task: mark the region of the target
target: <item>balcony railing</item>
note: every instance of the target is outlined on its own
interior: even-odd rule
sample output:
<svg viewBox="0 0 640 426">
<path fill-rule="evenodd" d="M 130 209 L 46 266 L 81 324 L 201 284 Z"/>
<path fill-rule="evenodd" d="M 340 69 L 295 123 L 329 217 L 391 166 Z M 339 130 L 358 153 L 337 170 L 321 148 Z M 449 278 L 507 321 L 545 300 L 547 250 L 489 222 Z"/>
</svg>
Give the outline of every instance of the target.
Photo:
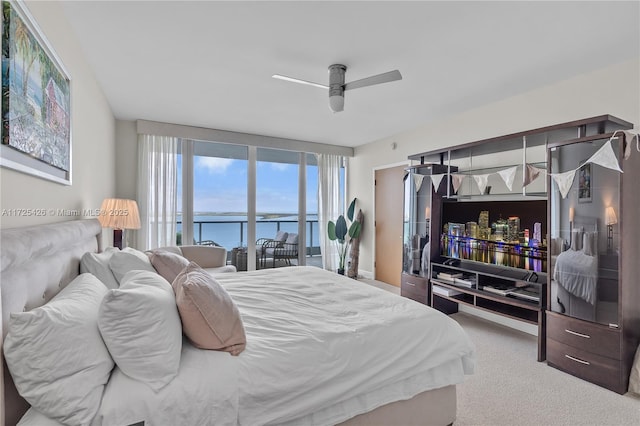
<svg viewBox="0 0 640 426">
<path fill-rule="evenodd" d="M 229 251 L 236 247 L 246 246 L 248 242 L 246 239 L 248 222 L 239 220 L 217 220 L 213 221 L 194 221 L 194 244 L 206 245 L 214 242 L 224 247 Z M 257 238 L 271 238 L 275 236 L 278 231 L 282 230 L 288 232 L 298 233 L 298 220 L 279 220 L 264 220 L 256 221 L 257 234 Z M 306 256 L 320 255 L 318 220 L 306 220 L 307 239 Z M 182 221 L 177 221 L 178 229 L 179 233 L 182 229 Z"/>
</svg>

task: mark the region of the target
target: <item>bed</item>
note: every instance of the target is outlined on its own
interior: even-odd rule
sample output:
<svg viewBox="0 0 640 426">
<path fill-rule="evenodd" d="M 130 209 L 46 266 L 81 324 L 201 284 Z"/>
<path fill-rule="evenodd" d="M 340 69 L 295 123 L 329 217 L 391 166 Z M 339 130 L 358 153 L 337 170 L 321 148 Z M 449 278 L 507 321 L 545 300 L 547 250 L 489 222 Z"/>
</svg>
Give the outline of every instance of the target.
<svg viewBox="0 0 640 426">
<path fill-rule="evenodd" d="M 553 279 L 557 285 L 557 301 L 568 315 L 588 320 L 594 321 L 596 313 L 598 274 L 598 230 L 597 219 L 591 218 L 577 218 L 571 233 L 571 243 L 569 249 L 558 254 L 554 262 Z"/>
<path fill-rule="evenodd" d="M 246 349 L 236 358 L 225 352 L 197 349 L 184 339 L 181 351 L 179 375 L 157 392 L 126 375 L 116 366 L 110 374 L 97 412 L 91 424 L 213 424 L 217 425 L 302 424 L 387 424 L 452 424 L 455 419 L 456 405 L 455 387 L 475 368 L 475 349 L 462 328 L 444 314 L 410 300 L 315 267 L 289 267 L 262 271 L 230 273 L 215 276 L 238 306 L 246 332 Z M 46 303 L 79 274 L 79 262 L 84 252 L 99 252 L 101 229 L 96 220 L 83 220 L 57 224 L 2 231 L 2 300 L 2 337 L 7 336 L 10 313 L 32 310 Z M 14 425 L 22 418 L 22 424 L 57 425 L 25 402 L 19 395 L 3 359 L 2 424 Z"/>
</svg>

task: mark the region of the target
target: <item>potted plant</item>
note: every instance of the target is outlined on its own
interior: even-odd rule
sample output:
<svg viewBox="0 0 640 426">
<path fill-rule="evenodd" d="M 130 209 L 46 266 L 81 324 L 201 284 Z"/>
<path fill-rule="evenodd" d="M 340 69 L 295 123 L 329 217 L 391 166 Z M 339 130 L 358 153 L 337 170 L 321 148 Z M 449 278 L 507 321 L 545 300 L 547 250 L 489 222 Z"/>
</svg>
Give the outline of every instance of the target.
<svg viewBox="0 0 640 426">
<path fill-rule="evenodd" d="M 359 237 L 361 230 L 361 223 L 358 221 L 353 219 L 356 201 L 355 197 L 349 207 L 347 213 L 350 225 L 347 224 L 347 221 L 343 215 L 339 216 L 335 223 L 332 221 L 328 221 L 328 237 L 331 241 L 335 241 L 338 250 L 339 260 L 338 273 L 344 275 L 345 269 L 345 262 L 351 240 Z"/>
</svg>

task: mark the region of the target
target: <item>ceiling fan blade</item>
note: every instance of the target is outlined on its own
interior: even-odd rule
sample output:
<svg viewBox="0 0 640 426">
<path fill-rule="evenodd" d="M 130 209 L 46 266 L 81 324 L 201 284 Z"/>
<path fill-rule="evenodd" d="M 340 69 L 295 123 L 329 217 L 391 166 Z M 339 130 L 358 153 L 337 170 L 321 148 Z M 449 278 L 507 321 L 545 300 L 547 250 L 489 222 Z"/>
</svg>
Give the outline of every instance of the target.
<svg viewBox="0 0 640 426">
<path fill-rule="evenodd" d="M 344 86 L 344 90 L 348 90 L 379 84 L 390 82 L 403 79 L 401 74 L 397 69 L 392 71 L 388 72 L 365 78 L 347 83 Z"/>
<path fill-rule="evenodd" d="M 281 75 L 277 74 L 275 74 L 271 77 L 278 79 L 291 82 L 309 85 L 325 89 L 329 90 L 328 86 L 317 83 L 299 79 Z"/>
</svg>

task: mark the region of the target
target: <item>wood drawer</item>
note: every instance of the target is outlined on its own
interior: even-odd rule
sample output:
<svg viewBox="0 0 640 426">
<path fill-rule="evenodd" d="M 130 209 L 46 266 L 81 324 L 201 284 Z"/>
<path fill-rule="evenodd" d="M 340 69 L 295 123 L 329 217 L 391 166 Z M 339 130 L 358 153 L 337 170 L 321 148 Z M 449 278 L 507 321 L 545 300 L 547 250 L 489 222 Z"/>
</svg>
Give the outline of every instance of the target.
<svg viewBox="0 0 640 426">
<path fill-rule="evenodd" d="M 421 277 L 413 275 L 402 274 L 402 277 L 400 285 L 400 289 L 403 296 L 405 292 L 412 293 L 420 296 L 424 296 L 424 300 L 427 301 L 427 288 L 429 281 L 426 277 Z"/>
<path fill-rule="evenodd" d="M 407 290 L 402 289 L 401 294 L 404 297 L 409 298 L 416 301 L 426 305 L 429 305 L 426 295 L 416 292 L 414 292 Z"/>
<path fill-rule="evenodd" d="M 618 360 L 621 360 L 621 334 L 619 330 L 610 328 L 606 326 L 577 319 L 565 316 L 547 313 L 547 337 L 561 343 L 598 355 Z"/>
<path fill-rule="evenodd" d="M 552 339 L 547 339 L 547 360 L 548 364 L 575 376 L 604 387 L 613 391 L 621 394 L 626 392 L 621 381 L 621 361 L 594 354 L 556 341 Z"/>
</svg>

